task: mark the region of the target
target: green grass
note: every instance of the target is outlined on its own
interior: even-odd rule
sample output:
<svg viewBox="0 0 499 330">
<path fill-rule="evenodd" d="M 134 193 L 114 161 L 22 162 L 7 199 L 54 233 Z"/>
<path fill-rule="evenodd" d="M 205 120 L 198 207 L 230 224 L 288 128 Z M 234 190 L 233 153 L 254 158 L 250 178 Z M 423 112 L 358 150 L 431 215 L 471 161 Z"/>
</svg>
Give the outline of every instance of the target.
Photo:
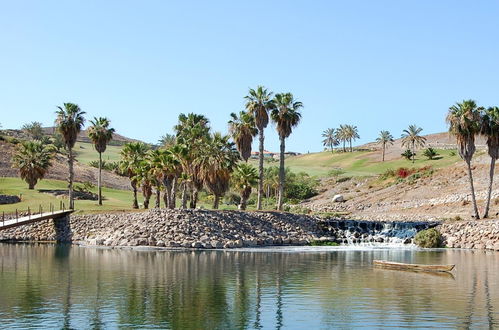
<svg viewBox="0 0 499 330">
<path fill-rule="evenodd" d="M 342 153 L 333 153 L 327 152 L 313 153 L 290 157 L 286 158 L 286 167 L 288 167 L 294 172 L 305 172 L 313 176 L 323 177 L 327 176 L 328 172 L 334 168 L 340 168 L 345 172 L 341 175 L 350 177 L 361 176 L 371 176 L 378 175 L 384 172 L 388 169 L 396 169 L 400 167 L 414 167 L 418 168 L 426 166 L 431 166 L 435 168 L 440 168 L 448 166 L 460 160 L 459 156 L 455 155 L 451 155 L 451 150 L 436 150 L 439 154 L 438 159 L 429 160 L 418 154 L 414 164 L 406 159 L 400 158 L 383 162 L 379 161 L 379 152 L 362 151 L 358 151 Z M 265 163 L 265 166 L 278 166 L 278 162 L 271 161 Z M 257 160 L 252 160 L 253 165 L 257 167 Z"/>
<path fill-rule="evenodd" d="M 92 161 L 98 161 L 98 154 L 94 147 L 92 143 L 87 143 L 77 142 L 74 149 L 76 153 L 76 159 L 80 162 L 86 164 Z M 110 146 L 108 145 L 105 152 L 102 155 L 102 159 L 107 162 L 114 162 L 120 160 L 120 152 L 123 146 Z"/>
<path fill-rule="evenodd" d="M 51 204 L 58 208 L 62 200 L 67 208 L 69 203 L 67 197 L 61 198 L 57 198 L 51 194 L 39 192 L 39 190 L 48 189 L 67 189 L 67 184 L 65 181 L 53 180 L 43 180 L 38 183 L 34 190 L 29 190 L 26 183 L 22 180 L 18 178 L 10 178 L 2 177 L 0 180 L 0 194 L 13 195 L 21 196 L 22 201 L 20 203 L 0 205 L 0 217 L 2 212 L 9 213 L 14 213 L 16 209 L 23 212 L 29 209 L 38 212 L 40 204 L 44 210 L 49 210 Z M 104 201 L 102 206 L 98 205 L 97 201 L 91 201 L 75 200 L 75 207 L 79 212 L 90 213 L 102 211 L 132 211 L 133 192 L 129 191 L 119 190 L 107 188 L 103 188 Z M 212 199 L 204 194 L 200 194 L 202 199 L 198 202 L 198 206 L 207 209 L 212 209 Z M 237 205 L 227 205 L 222 202 L 220 202 L 220 210 L 237 210 Z M 150 207 L 154 207 L 155 195 L 152 195 L 150 202 Z M 143 203 L 143 198 L 140 192 L 138 194 L 139 205 Z M 248 210 L 255 210 L 254 206 L 249 206 Z M 177 200 L 177 207 L 180 202 L 180 197 Z M 96 188 L 92 190 L 96 194 Z M 163 208 L 163 202 L 161 204 Z"/>
<path fill-rule="evenodd" d="M 68 198 L 57 198 L 51 194 L 38 192 L 39 189 L 67 189 L 67 182 L 56 180 L 43 180 L 38 183 L 34 190 L 29 190 L 25 182 L 18 178 L 0 178 L 0 194 L 15 195 L 21 196 L 22 202 L 13 204 L 0 205 L 0 212 L 4 211 L 7 213 L 15 212 L 16 209 L 25 211 L 29 208 L 33 210 L 38 210 L 40 204 L 44 210 L 48 210 L 51 203 L 58 208 L 62 200 L 65 204 L 67 208 L 68 204 Z M 113 189 L 103 188 L 103 195 L 105 199 L 102 206 L 98 205 L 97 201 L 85 201 L 75 200 L 75 208 L 84 211 L 92 211 L 127 210 L 131 209 L 133 195 L 131 191 L 126 191 Z M 141 197 L 138 203 L 142 202 Z"/>
</svg>

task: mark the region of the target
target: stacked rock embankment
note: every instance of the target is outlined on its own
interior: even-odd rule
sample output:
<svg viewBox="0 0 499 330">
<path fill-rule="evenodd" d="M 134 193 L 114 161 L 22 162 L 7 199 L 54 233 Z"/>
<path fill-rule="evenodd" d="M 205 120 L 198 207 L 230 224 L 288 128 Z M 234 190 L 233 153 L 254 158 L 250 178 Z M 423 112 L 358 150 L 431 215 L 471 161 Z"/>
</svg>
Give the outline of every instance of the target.
<svg viewBox="0 0 499 330">
<path fill-rule="evenodd" d="M 446 222 L 437 227 L 444 239 L 445 246 L 452 248 L 481 249 L 494 250 L 499 251 L 499 220 L 472 220 L 470 221 L 462 221 Z"/>
<path fill-rule="evenodd" d="M 322 236 L 322 231 L 317 223 L 318 219 L 308 216 L 285 213 L 269 212 L 210 211 L 204 210 L 159 210 L 155 209 L 146 212 L 85 215 L 72 215 L 69 222 L 61 220 L 57 221 L 50 220 L 7 230 L 0 232 L 0 239 L 22 241 L 64 241 L 88 245 L 121 246 L 148 246 L 180 248 L 229 248 L 280 245 L 284 244 L 303 245 L 318 239 Z"/>
</svg>

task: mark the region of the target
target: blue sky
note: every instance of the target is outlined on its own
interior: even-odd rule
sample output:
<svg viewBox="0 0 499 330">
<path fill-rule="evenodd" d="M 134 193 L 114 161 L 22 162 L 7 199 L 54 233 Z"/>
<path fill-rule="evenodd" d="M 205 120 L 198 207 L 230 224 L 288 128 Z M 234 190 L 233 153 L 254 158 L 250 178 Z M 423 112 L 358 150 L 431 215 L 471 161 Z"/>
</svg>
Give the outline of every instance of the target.
<svg viewBox="0 0 499 330">
<path fill-rule="evenodd" d="M 247 89 L 261 84 L 276 92 L 292 92 L 304 105 L 302 122 L 287 141 L 288 150 L 305 152 L 322 150 L 320 133 L 327 128 L 347 124 L 358 125 L 362 143 L 374 140 L 380 130 L 389 130 L 396 138 L 411 123 L 424 127 L 424 134 L 446 130 L 444 118 L 449 105 L 466 98 L 473 98 L 483 106 L 499 105 L 499 2 L 495 1 L 253 1 L 2 1 L 0 7 L 0 122 L 4 128 L 16 128 L 33 119 L 49 126 L 53 123 L 55 107 L 65 102 L 78 103 L 90 119 L 94 116 L 108 116 L 119 133 L 154 143 L 164 133 L 171 132 L 179 113 L 195 112 L 204 114 L 210 119 L 215 130 L 226 132 L 229 113 L 242 110 Z M 266 150 L 278 150 L 278 140 L 273 126 L 266 130 Z"/>
</svg>

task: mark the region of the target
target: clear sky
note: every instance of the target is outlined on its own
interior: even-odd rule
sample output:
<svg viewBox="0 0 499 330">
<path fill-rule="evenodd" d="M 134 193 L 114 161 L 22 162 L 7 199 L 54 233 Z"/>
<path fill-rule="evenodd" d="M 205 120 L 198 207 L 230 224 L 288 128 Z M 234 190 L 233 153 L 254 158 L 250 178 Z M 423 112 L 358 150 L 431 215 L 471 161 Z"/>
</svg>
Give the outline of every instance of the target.
<svg viewBox="0 0 499 330">
<path fill-rule="evenodd" d="M 4 128 L 17 128 L 29 121 L 39 121 L 48 126 L 53 124 L 55 107 L 65 102 L 77 103 L 90 117 L 107 116 L 120 134 L 154 143 L 164 133 L 171 132 L 179 113 L 195 112 L 204 114 L 210 119 L 215 130 L 226 132 L 229 113 L 242 110 L 247 89 L 262 84 L 275 92 L 292 92 L 304 105 L 302 122 L 287 142 L 288 150 L 305 152 L 322 150 L 320 133 L 327 128 L 347 124 L 358 125 L 362 143 L 374 140 L 381 129 L 389 130 L 396 138 L 411 123 L 424 127 L 424 134 L 446 130 L 444 118 L 449 106 L 468 97 L 485 106 L 499 105 L 499 1 L 420 0 L 408 1 L 255 1 L 82 1 L 0 1 L 0 122 Z M 278 151 L 278 142 L 274 127 L 268 126 L 265 149 Z"/>
</svg>

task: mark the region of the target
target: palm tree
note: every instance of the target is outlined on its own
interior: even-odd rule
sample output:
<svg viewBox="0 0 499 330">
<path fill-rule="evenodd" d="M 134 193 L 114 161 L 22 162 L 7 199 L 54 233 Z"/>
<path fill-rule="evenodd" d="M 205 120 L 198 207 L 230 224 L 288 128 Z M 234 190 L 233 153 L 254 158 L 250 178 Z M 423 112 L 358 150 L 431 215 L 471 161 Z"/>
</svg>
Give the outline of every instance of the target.
<svg viewBox="0 0 499 330">
<path fill-rule="evenodd" d="M 55 122 L 57 130 L 63 137 L 65 145 L 68 151 L 68 158 L 69 176 L 68 180 L 69 184 L 68 186 L 69 194 L 69 208 L 74 210 L 73 189 L 74 172 L 73 167 L 74 161 L 73 150 L 77 137 L 83 126 L 85 121 L 84 116 L 85 112 L 82 111 L 78 105 L 71 103 L 64 103 L 62 107 L 58 106 L 58 110 L 56 111 L 57 117 Z"/>
<path fill-rule="evenodd" d="M 389 131 L 382 130 L 376 140 L 377 143 L 382 145 L 382 159 L 383 163 L 385 159 L 385 154 L 386 146 L 388 145 L 392 145 L 394 141 L 393 137 L 390 133 Z"/>
<path fill-rule="evenodd" d="M 334 146 L 335 146 L 339 145 L 339 141 L 336 132 L 334 128 L 329 128 L 322 133 L 322 137 L 325 139 L 322 141 L 324 146 L 328 147 L 331 150 L 332 154 L 334 150 Z"/>
<path fill-rule="evenodd" d="M 489 182 L 486 205 L 484 213 L 483 218 L 487 218 L 489 212 L 492 189 L 494 175 L 495 163 L 499 156 L 499 107 L 490 107 L 487 109 L 482 111 L 481 130 L 481 134 L 487 138 L 488 153 L 491 159 L 490 167 L 489 172 Z"/>
<path fill-rule="evenodd" d="M 412 155 L 412 160 L 413 164 L 415 160 L 415 152 L 417 147 L 424 147 L 426 140 L 427 139 L 419 134 L 424 130 L 416 125 L 409 125 L 408 129 L 403 130 L 402 139 L 402 147 L 407 147 L 411 149 L 413 156 Z"/>
<path fill-rule="evenodd" d="M 275 107 L 271 112 L 271 120 L 275 123 L 280 140 L 280 149 L 279 186 L 279 193 L 277 206 L 278 210 L 282 210 L 284 194 L 285 176 L 284 156 L 285 150 L 285 139 L 290 136 L 293 128 L 297 126 L 301 118 L 300 110 L 304 105 L 300 102 L 295 100 L 291 93 L 285 93 L 281 94 L 276 94 L 274 101 Z"/>
<path fill-rule="evenodd" d="M 152 195 L 152 187 L 157 185 L 155 176 L 149 159 L 145 159 L 140 162 L 139 166 L 137 169 L 135 177 L 133 178 L 141 188 L 144 199 L 144 203 L 143 204 L 145 209 L 149 208 L 150 199 Z M 146 153 L 146 157 L 149 158 L 148 156 Z"/>
<path fill-rule="evenodd" d="M 258 131 L 255 124 L 255 118 L 247 112 L 241 111 L 238 117 L 234 112 L 229 115 L 233 118 L 228 122 L 229 126 L 229 133 L 235 142 L 242 159 L 244 159 L 247 163 L 247 161 L 251 155 L 251 149 L 253 138 L 257 135 Z"/>
<path fill-rule="evenodd" d="M 230 178 L 234 167 L 239 159 L 239 155 L 233 143 L 229 141 L 229 136 L 224 136 L 217 132 L 210 137 L 203 149 L 202 155 L 195 160 L 200 170 L 200 175 L 204 183 L 214 196 L 214 201 L 213 208 L 218 210 L 220 198 L 230 189 Z"/>
<path fill-rule="evenodd" d="M 97 118 L 95 117 L 93 121 L 90 121 L 91 125 L 88 130 L 88 136 L 92 141 L 96 150 L 99 155 L 99 163 L 98 186 L 98 204 L 102 206 L 102 183 L 101 179 L 102 163 L 102 153 L 104 153 L 107 147 L 107 145 L 111 140 L 115 131 L 114 128 L 109 128 L 110 122 L 107 118 L 103 118 L 101 117 Z"/>
<path fill-rule="evenodd" d="M 131 184 L 133 190 L 134 198 L 132 206 L 134 209 L 138 209 L 137 190 L 138 179 L 137 174 L 139 173 L 142 163 L 146 156 L 148 149 L 147 145 L 141 142 L 132 142 L 124 145 L 124 146 L 121 152 L 120 170 L 124 173 L 130 178 Z"/>
<path fill-rule="evenodd" d="M 20 177 L 28 183 L 28 188 L 32 191 L 39 180 L 43 179 L 48 169 L 51 165 L 52 156 L 52 152 L 39 141 L 27 141 L 21 143 L 17 149 L 12 159 L 13 167 L 18 168 L 20 172 Z"/>
<path fill-rule="evenodd" d="M 187 115 L 183 114 L 179 114 L 179 122 L 174 128 L 176 132 L 176 139 L 178 144 L 183 148 L 181 164 L 182 164 L 183 171 L 189 178 L 188 182 L 189 182 L 191 193 L 190 208 L 196 208 L 199 192 L 203 187 L 203 181 L 200 175 L 199 163 L 194 161 L 199 158 L 199 156 L 202 152 L 207 140 L 209 137 L 210 128 L 209 121 L 205 116 L 192 113 Z"/>
<path fill-rule="evenodd" d="M 257 209 L 262 210 L 263 185 L 264 177 L 264 129 L 267 127 L 269 120 L 268 112 L 274 108 L 272 97 L 273 92 L 269 92 L 264 86 L 259 86 L 255 89 L 250 89 L 248 95 L 244 97 L 247 101 L 246 106 L 247 111 L 255 118 L 255 123 L 259 133 L 259 179 L 257 203 Z"/>
<path fill-rule="evenodd" d="M 466 163 L 467 167 L 474 212 L 474 217 L 479 220 L 479 214 L 476 201 L 471 168 L 471 160 L 476 149 L 475 144 L 475 136 L 480 133 L 480 111 L 484 109 L 478 107 L 475 101 L 471 100 L 466 100 L 450 107 L 447 115 L 446 120 L 449 125 L 449 132 L 456 137 L 457 141 L 459 155 Z"/>
<path fill-rule="evenodd" d="M 156 194 L 155 208 L 160 208 L 161 195 L 163 174 L 163 165 L 162 160 L 165 150 L 161 149 L 157 149 L 155 150 L 150 150 L 148 156 L 148 160 L 150 168 L 150 174 L 153 178 L 153 182 Z M 167 205 L 165 202 L 165 208 Z"/>
<path fill-rule="evenodd" d="M 158 142 L 159 142 L 160 147 L 167 148 L 175 144 L 176 143 L 176 139 L 175 135 L 169 134 L 168 133 L 162 136 L 161 137 Z"/>
<path fill-rule="evenodd" d="M 346 136 L 350 146 L 350 152 L 353 152 L 352 141 L 356 141 L 355 140 L 360 138 L 357 127 L 353 125 L 346 125 Z"/>
<path fill-rule="evenodd" d="M 346 141 L 348 141 L 348 125 L 340 125 L 340 126 L 336 131 L 336 137 L 339 142 L 341 141 L 343 144 L 343 152 L 346 152 Z"/>
<path fill-rule="evenodd" d="M 240 191 L 240 195 L 241 199 L 238 208 L 240 210 L 246 210 L 247 205 L 247 201 L 250 197 L 252 188 L 258 183 L 258 174 L 256 168 L 250 165 L 245 163 L 241 163 L 236 166 L 232 179 L 236 188 Z"/>
</svg>

